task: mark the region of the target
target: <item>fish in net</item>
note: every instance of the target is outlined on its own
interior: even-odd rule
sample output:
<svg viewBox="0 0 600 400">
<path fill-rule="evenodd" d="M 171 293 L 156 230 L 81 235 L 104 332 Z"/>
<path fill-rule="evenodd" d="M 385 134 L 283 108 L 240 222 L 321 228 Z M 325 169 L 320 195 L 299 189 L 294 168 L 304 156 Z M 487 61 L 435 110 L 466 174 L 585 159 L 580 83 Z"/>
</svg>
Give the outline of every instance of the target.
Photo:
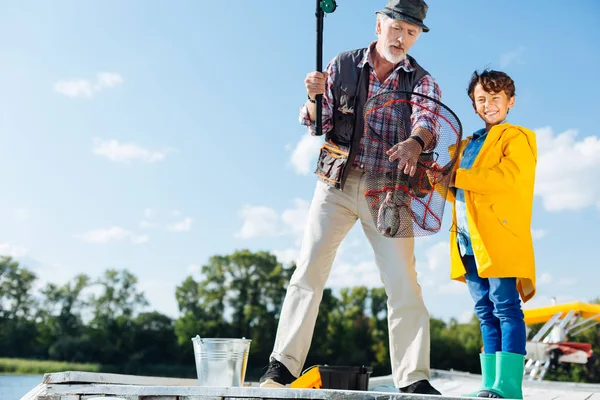
<svg viewBox="0 0 600 400">
<path fill-rule="evenodd" d="M 455 165 L 458 151 L 450 151 L 451 145 L 458 147 L 462 138 L 462 126 L 456 114 L 441 102 L 422 94 L 404 91 L 384 91 L 369 98 L 364 107 L 365 128 L 361 143 L 366 154 L 374 154 L 383 157 L 384 161 L 377 163 L 365 163 L 366 185 L 365 196 L 377 229 L 383 236 L 395 238 L 425 236 L 437 233 L 441 228 L 447 193 L 449 189 L 450 174 Z M 427 138 L 428 142 L 419 157 L 415 174 L 411 177 L 398 167 L 398 160 L 389 161 L 386 152 L 395 144 L 405 140 L 416 132 Z M 412 124 L 415 119 L 420 124 L 413 130 Z"/>
</svg>

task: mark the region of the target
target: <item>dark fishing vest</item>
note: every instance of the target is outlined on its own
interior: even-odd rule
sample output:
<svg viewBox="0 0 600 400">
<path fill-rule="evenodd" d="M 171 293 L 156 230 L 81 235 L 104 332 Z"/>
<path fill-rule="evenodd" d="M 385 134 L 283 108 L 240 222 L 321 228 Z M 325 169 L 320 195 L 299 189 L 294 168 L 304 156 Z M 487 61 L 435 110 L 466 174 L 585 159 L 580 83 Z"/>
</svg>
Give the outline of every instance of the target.
<svg viewBox="0 0 600 400">
<path fill-rule="evenodd" d="M 350 148 L 345 164 L 340 166 L 339 177 L 334 180 L 320 174 L 318 175 L 327 183 L 342 190 L 346 179 L 349 174 L 357 154 L 364 129 L 364 123 L 363 108 L 368 96 L 370 67 L 366 62 L 362 68 L 357 67 L 359 63 L 364 59 L 367 49 L 365 48 L 341 53 L 335 59 L 338 74 L 332 88 L 334 109 L 333 114 L 333 129 L 326 133 L 326 140 L 335 144 Z M 411 65 L 415 68 L 412 72 L 407 72 L 403 69 L 399 70 L 399 82 L 397 90 L 412 91 L 421 78 L 429 74 L 412 57 L 407 55 Z"/>
</svg>

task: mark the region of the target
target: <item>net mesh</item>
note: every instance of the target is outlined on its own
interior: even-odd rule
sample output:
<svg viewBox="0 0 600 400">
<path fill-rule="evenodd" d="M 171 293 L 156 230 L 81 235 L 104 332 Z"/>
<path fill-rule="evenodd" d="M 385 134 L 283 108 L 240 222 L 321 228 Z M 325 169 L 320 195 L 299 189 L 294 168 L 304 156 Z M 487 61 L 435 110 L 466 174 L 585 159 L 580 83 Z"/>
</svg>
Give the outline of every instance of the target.
<svg viewBox="0 0 600 400">
<path fill-rule="evenodd" d="M 440 102 L 426 96 L 415 93 L 402 91 L 389 91 L 372 96 L 364 106 L 365 130 L 361 144 L 369 154 L 380 154 L 387 161 L 377 164 L 365 165 L 366 181 L 365 196 L 378 232 L 387 237 L 410 237 L 431 235 L 437 233 L 441 228 L 451 170 L 454 166 L 458 152 L 450 153 L 448 148 L 452 145 L 458 145 L 462 137 L 462 129 L 459 119 L 450 109 Z M 395 144 L 404 141 L 413 133 L 411 117 L 419 122 L 418 130 L 431 138 L 430 142 L 419 156 L 416 172 L 412 177 L 399 170 L 397 160 L 390 162 L 385 152 Z"/>
</svg>

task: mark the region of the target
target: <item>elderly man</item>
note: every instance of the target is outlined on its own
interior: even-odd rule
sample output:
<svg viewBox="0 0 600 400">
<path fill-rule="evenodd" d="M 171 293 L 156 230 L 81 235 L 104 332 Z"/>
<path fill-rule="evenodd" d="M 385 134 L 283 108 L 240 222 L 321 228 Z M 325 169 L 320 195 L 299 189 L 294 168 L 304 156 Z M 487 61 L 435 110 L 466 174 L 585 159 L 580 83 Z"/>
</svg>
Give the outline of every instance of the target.
<svg viewBox="0 0 600 400">
<path fill-rule="evenodd" d="M 433 143 L 432 121 L 415 107 L 407 122 L 412 128 L 409 137 L 403 137 L 389 150 L 367 146 L 364 130 L 363 107 L 367 99 L 380 92 L 391 90 L 407 90 L 440 99 L 441 93 L 437 83 L 408 53 L 421 34 L 430 30 L 423 23 L 428 7 L 423 0 L 389 0 L 385 8 L 377 13 L 376 29 L 377 40 L 365 48 L 339 54 L 329 64 L 325 73 L 310 72 L 305 79 L 308 99 L 301 109 L 300 120 L 313 134 L 316 111 L 315 98 L 322 93 L 324 145 L 321 150 L 316 172 L 319 177 L 311 204 L 297 267 L 291 279 L 281 312 L 276 339 L 268 368 L 260 381 L 262 387 L 280 387 L 290 383 L 301 373 L 311 342 L 322 294 L 338 247 L 358 219 L 375 253 L 376 263 L 387 294 L 389 340 L 392 371 L 395 385 L 404 393 L 441 394 L 430 383 L 430 352 L 429 315 L 423 301 L 415 270 L 414 238 L 386 238 L 378 232 L 364 196 L 366 171 L 376 171 L 391 161 L 397 160 L 399 168 L 409 175 L 414 175 L 419 155 Z M 423 101 L 415 96 L 414 102 Z"/>
</svg>

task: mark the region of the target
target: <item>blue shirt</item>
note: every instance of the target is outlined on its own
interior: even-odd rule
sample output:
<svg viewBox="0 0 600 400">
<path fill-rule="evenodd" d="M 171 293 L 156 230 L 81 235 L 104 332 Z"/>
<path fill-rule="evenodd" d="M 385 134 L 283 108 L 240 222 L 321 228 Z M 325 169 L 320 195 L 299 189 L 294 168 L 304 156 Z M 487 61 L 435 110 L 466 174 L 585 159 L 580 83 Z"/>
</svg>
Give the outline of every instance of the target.
<svg viewBox="0 0 600 400">
<path fill-rule="evenodd" d="M 467 219 L 467 213 L 465 199 L 465 194 L 463 189 L 456 188 L 455 204 L 457 223 L 457 239 L 461 256 L 462 255 L 474 255 L 471 243 Z M 487 136 L 485 129 L 481 129 L 474 133 L 471 140 L 464 150 L 462 158 L 459 167 L 465 169 L 470 169 L 479 153 L 484 143 Z"/>
</svg>

